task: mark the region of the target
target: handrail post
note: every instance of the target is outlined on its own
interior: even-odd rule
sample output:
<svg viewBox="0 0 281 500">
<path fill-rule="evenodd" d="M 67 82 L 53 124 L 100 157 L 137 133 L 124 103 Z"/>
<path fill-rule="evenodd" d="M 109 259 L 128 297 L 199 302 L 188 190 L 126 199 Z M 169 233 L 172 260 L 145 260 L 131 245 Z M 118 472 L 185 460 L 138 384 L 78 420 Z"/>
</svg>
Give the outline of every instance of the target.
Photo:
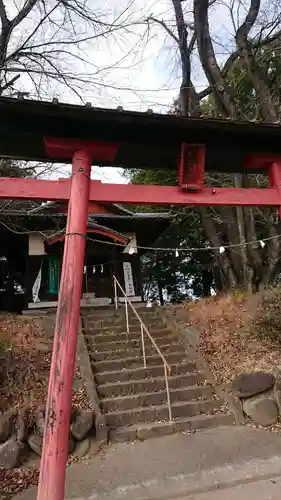
<svg viewBox="0 0 281 500">
<path fill-rule="evenodd" d="M 172 422 L 172 414 L 170 398 L 169 386 L 168 377 L 167 368 L 166 364 L 162 363 L 164 364 L 164 370 L 166 386 L 167 400 L 169 416 L 169 421 Z"/>
<path fill-rule="evenodd" d="M 130 331 L 129 324 L 129 320 L 128 307 L 128 303 L 126 295 L 125 297 L 125 306 L 126 322 L 126 330 L 128 335 Z"/>
<path fill-rule="evenodd" d="M 114 294 L 115 308 L 117 311 L 118 307 L 118 300 L 117 289 L 117 285 L 115 276 L 113 277 L 114 287 Z"/>
<path fill-rule="evenodd" d="M 144 339 L 144 333 L 143 326 L 141 323 L 141 339 L 142 345 L 143 357 L 144 367 L 145 369 L 147 365 L 146 360 L 145 346 Z"/>
</svg>

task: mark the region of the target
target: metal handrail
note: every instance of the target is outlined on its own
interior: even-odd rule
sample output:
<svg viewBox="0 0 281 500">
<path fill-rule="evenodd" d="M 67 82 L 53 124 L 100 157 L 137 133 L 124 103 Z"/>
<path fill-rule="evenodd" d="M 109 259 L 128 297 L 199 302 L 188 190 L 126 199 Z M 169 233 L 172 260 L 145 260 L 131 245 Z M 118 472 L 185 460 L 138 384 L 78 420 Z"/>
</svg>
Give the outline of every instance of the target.
<svg viewBox="0 0 281 500">
<path fill-rule="evenodd" d="M 130 332 L 128 306 L 129 305 L 140 324 L 141 330 L 141 337 L 143 356 L 144 368 L 147 368 L 146 358 L 144 338 L 144 331 L 155 348 L 160 357 L 163 363 L 166 387 L 168 409 L 169 413 L 169 420 L 172 421 L 172 411 L 171 407 L 169 386 L 168 377 L 172 375 L 172 370 L 165 357 L 163 354 L 142 320 L 136 310 L 123 288 L 117 279 L 115 275 L 113 275 L 114 289 L 114 294 L 115 308 L 118 309 L 118 298 L 117 287 L 119 288 L 123 295 L 125 299 L 126 328 L 128 335 Z"/>
</svg>

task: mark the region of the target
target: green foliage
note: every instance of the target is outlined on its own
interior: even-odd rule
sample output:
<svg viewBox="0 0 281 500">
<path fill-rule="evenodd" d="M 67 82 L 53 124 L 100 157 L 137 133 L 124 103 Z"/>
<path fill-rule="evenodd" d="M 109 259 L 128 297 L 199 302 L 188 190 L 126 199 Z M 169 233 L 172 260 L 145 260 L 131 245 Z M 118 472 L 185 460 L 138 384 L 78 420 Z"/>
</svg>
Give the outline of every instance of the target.
<svg viewBox="0 0 281 500">
<path fill-rule="evenodd" d="M 281 49 L 280 42 L 278 40 L 265 47 L 256 47 L 253 45 L 252 51 L 255 69 L 259 71 L 267 85 L 269 89 L 277 108 L 280 108 L 281 92 Z M 240 110 L 246 115 L 248 119 L 253 119 L 261 120 L 260 111 L 249 73 L 243 68 L 241 60 L 238 59 L 229 73 L 228 77 L 228 81 Z"/>
<path fill-rule="evenodd" d="M 171 248 L 175 251 L 166 251 L 147 253 L 142 259 L 142 270 L 148 297 L 154 299 L 159 297 L 159 287 L 163 289 L 165 298 L 170 301 L 177 302 L 190 297 L 198 297 L 209 294 L 213 285 L 212 256 L 210 252 L 204 251 L 179 252 L 179 257 L 176 256 L 176 249 L 185 248 L 200 248 L 205 246 L 206 242 L 197 210 L 193 207 L 186 207 L 182 209 L 174 209 L 170 206 L 170 212 L 175 217 L 170 227 L 157 242 L 156 246 L 162 248 Z M 132 183 L 145 184 L 177 185 L 177 176 L 175 171 L 163 170 L 137 170 L 130 170 L 127 176 Z M 160 212 L 167 211 L 167 208 L 150 206 L 136 206 L 134 210 L 143 211 L 156 211 Z"/>
</svg>

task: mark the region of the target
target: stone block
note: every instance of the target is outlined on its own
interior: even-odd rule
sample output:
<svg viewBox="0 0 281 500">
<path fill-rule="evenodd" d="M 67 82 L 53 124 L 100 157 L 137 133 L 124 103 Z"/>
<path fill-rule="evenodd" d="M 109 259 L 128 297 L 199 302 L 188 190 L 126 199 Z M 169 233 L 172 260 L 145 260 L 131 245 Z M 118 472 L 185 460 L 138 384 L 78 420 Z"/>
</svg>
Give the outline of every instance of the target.
<svg viewBox="0 0 281 500">
<path fill-rule="evenodd" d="M 71 434 L 70 432 L 69 436 L 68 447 L 68 453 L 71 454 L 73 453 L 76 448 L 76 443 Z"/>
<path fill-rule="evenodd" d="M 105 415 L 101 414 L 98 414 L 95 419 L 95 423 L 96 439 L 98 443 L 107 443 L 108 439 L 108 434 L 109 430 L 106 422 Z"/>
<path fill-rule="evenodd" d="M 28 451 L 28 447 L 23 443 L 18 442 L 16 439 L 12 438 L 7 441 L 4 444 L 0 445 L 0 467 L 7 469 L 11 469 L 19 467 L 23 463 L 27 457 Z"/>
<path fill-rule="evenodd" d="M 235 396 L 242 398 L 246 398 L 254 396 L 262 393 L 270 389 L 274 386 L 275 382 L 275 378 L 272 374 L 264 372 L 251 372 L 247 373 L 243 373 L 234 378 L 232 382 L 232 391 Z"/>
<path fill-rule="evenodd" d="M 224 392 L 223 396 L 225 401 L 228 405 L 230 410 L 233 414 L 234 415 L 236 424 L 240 424 L 239 425 L 244 423 L 244 416 L 242 400 L 236 396 L 231 392 L 230 393 L 231 388 L 231 384 L 228 384 L 225 389 Z"/>
<path fill-rule="evenodd" d="M 270 394 L 265 393 L 250 398 L 243 401 L 243 409 L 246 415 L 248 415 L 256 424 L 264 426 L 268 426 L 272 425 L 276 423 L 278 419 L 278 409 L 277 404 L 271 392 Z"/>
<path fill-rule="evenodd" d="M 17 428 L 17 437 L 18 441 L 22 442 L 26 442 L 28 438 L 29 426 L 29 420 L 28 409 L 26 406 L 25 408 L 21 408 L 18 415 Z"/>
<path fill-rule="evenodd" d="M 35 430 L 30 435 L 27 442 L 32 451 L 34 451 L 37 455 L 41 456 L 42 452 L 43 442 L 43 436 L 39 432 Z M 75 441 L 71 435 L 69 435 L 68 452 L 68 453 L 72 453 L 75 449 L 76 444 Z"/>
<path fill-rule="evenodd" d="M 281 414 L 281 375 L 278 375 L 276 378 L 276 382 L 274 387 L 273 390 L 273 394 L 276 401 L 278 408 L 280 416 Z"/>
<path fill-rule="evenodd" d="M 84 411 L 80 413 L 79 413 L 71 425 L 71 432 L 74 437 L 77 441 L 79 441 L 83 440 L 92 429 L 94 424 L 94 415 L 93 411 Z"/>
<path fill-rule="evenodd" d="M 85 456 L 89 451 L 91 446 L 91 442 L 89 438 L 87 438 L 83 440 L 76 443 L 75 449 L 73 455 L 74 458 L 81 458 Z"/>
<path fill-rule="evenodd" d="M 44 432 L 45 416 L 45 407 L 44 405 L 40 405 L 42 406 L 38 407 L 35 418 L 35 421 L 38 432 L 43 436 Z"/>
<path fill-rule="evenodd" d="M 28 444 L 32 451 L 34 451 L 37 455 L 41 456 L 43 443 L 43 436 L 39 432 L 33 431 L 28 438 Z"/>
<path fill-rule="evenodd" d="M 16 414 L 14 410 L 10 410 L 1 415 L 0 420 L 0 442 L 4 442 L 11 436 L 15 422 L 16 418 Z"/>
</svg>

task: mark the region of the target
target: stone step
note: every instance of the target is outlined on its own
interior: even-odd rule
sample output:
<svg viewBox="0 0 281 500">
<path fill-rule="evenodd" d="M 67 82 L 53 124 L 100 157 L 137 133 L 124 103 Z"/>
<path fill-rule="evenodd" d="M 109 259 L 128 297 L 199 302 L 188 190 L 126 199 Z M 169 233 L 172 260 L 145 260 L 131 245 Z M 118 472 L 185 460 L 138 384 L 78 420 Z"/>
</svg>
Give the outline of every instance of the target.
<svg viewBox="0 0 281 500">
<path fill-rule="evenodd" d="M 126 330 L 126 319 L 122 318 L 114 320 L 106 319 L 102 320 L 91 319 L 85 318 L 82 322 L 83 327 L 87 329 L 102 329 L 106 330 L 113 329 L 113 331 L 116 327 L 120 327 Z M 163 327 L 164 323 L 158 318 L 143 318 L 143 322 L 148 329 L 151 329 L 158 326 Z M 129 323 L 130 328 L 136 328 L 136 327 L 140 328 L 140 323 L 137 318 L 130 318 Z"/>
<path fill-rule="evenodd" d="M 126 316 L 125 309 L 121 312 L 115 313 L 109 312 L 102 314 L 85 314 L 81 316 L 83 321 L 104 321 L 104 320 L 113 322 L 118 321 L 126 321 Z M 163 313 L 153 311 L 151 312 L 145 312 L 137 310 L 138 314 L 143 321 L 146 321 L 152 318 L 154 320 L 159 319 L 157 320 L 161 321 L 161 314 Z M 129 311 L 128 315 L 130 320 L 138 321 L 137 317 L 134 313 Z"/>
<path fill-rule="evenodd" d="M 125 312 L 125 307 L 122 303 L 116 310 L 115 305 L 103 306 L 99 308 L 99 307 L 86 308 L 86 309 L 81 308 L 81 315 L 83 319 L 88 317 L 93 318 L 97 317 L 98 319 L 107 316 L 124 316 Z M 148 308 L 144 305 L 138 305 L 136 306 L 133 304 L 137 312 L 140 316 L 147 315 L 156 315 L 160 316 L 162 313 L 162 308 L 158 306 Z M 130 307 L 128 309 L 130 315 L 134 315 L 134 314 Z"/>
<path fill-rule="evenodd" d="M 145 366 L 142 355 L 138 357 L 129 357 L 117 359 L 95 362 L 92 363 L 92 366 L 94 373 L 101 373 L 111 371 L 130 369 L 136 368 Z M 181 363 L 190 362 L 185 353 L 179 352 L 167 354 L 166 353 L 165 358 L 168 364 L 172 365 L 173 364 Z M 147 366 L 153 366 L 161 364 L 161 359 L 160 355 L 156 352 L 153 356 L 146 356 L 146 362 Z"/>
<path fill-rule="evenodd" d="M 111 351 L 112 350 L 106 351 L 95 351 L 93 346 L 89 351 L 90 356 L 92 360 L 96 362 L 101 361 L 117 359 L 121 359 L 129 356 L 132 357 L 137 357 L 142 356 L 142 347 L 130 349 L 123 349 Z M 166 353 L 180 352 L 183 354 L 186 352 L 183 346 L 176 344 L 167 344 L 161 346 L 161 350 L 165 356 Z M 156 353 L 155 346 L 146 346 L 145 352 L 147 356 L 151 356 Z"/>
<path fill-rule="evenodd" d="M 109 383 L 117 382 L 122 383 L 131 380 L 135 380 L 151 378 L 159 377 L 164 376 L 164 370 L 163 363 L 159 365 L 153 366 L 145 368 L 141 367 L 127 370 L 109 371 L 95 374 L 95 378 L 98 385 Z M 190 373 L 196 371 L 196 362 L 187 362 L 180 364 L 171 366 L 172 370 L 172 375 L 176 375 Z"/>
<path fill-rule="evenodd" d="M 141 393 L 133 395 L 108 398 L 101 400 L 101 408 L 106 413 L 113 411 L 127 410 L 140 407 L 145 407 L 153 405 L 161 405 L 167 403 L 167 394 L 165 390 L 158 391 L 160 392 Z M 192 387 L 182 387 L 170 390 L 170 395 L 171 403 L 182 401 L 187 401 L 199 399 L 212 399 L 213 391 L 211 387 L 190 386 Z"/>
<path fill-rule="evenodd" d="M 229 426 L 234 424 L 232 415 L 219 412 L 212 415 L 198 415 L 187 418 L 176 419 L 172 421 L 148 423 L 142 424 L 110 430 L 109 434 L 109 438 L 112 443 L 133 441 L 138 440 L 143 440 L 151 438 L 183 432 L 194 431 L 222 426 Z"/>
<path fill-rule="evenodd" d="M 87 341 L 92 342 L 96 344 L 107 342 L 120 342 L 130 340 L 134 340 L 141 341 L 141 331 L 131 332 L 131 331 L 127 334 L 126 332 L 120 333 L 99 333 L 92 335 L 87 334 L 85 337 Z M 149 332 L 153 339 L 157 342 L 157 338 L 162 337 L 167 337 L 167 344 L 170 339 L 175 339 L 175 337 L 171 334 L 169 330 L 163 329 L 159 329 Z M 144 340 L 151 342 L 148 335 L 144 333 Z"/>
<path fill-rule="evenodd" d="M 124 325 L 117 325 L 111 327 L 97 328 L 89 328 L 83 327 L 83 331 L 84 335 L 91 336 L 100 335 L 124 333 L 127 333 L 126 327 L 125 323 Z M 166 330 L 166 329 L 165 325 L 160 324 L 154 325 L 150 327 L 145 324 L 148 330 L 152 335 L 153 331 Z M 141 329 L 140 328 L 140 324 L 133 324 L 135 325 L 130 325 L 130 330 L 129 328 L 130 333 L 140 333 Z"/>
<path fill-rule="evenodd" d="M 146 407 L 140 407 L 127 410 L 116 411 L 108 413 L 105 416 L 107 424 L 110 428 L 115 428 L 150 422 L 164 421 L 169 419 L 168 407 L 167 403 L 161 405 Z M 207 414 L 213 412 L 221 407 L 222 402 L 218 400 L 209 400 L 205 401 L 195 400 L 190 401 L 183 401 L 172 403 L 172 418 L 183 418 L 190 417 L 201 414 Z"/>
<path fill-rule="evenodd" d="M 144 379 L 130 380 L 120 383 L 118 380 L 117 382 L 105 383 L 98 386 L 98 391 L 100 398 L 123 397 L 141 393 L 148 393 L 165 390 L 166 386 L 164 375 L 159 377 Z M 169 376 L 169 388 L 172 389 L 196 386 L 199 384 L 204 382 L 204 378 L 203 374 L 199 372 L 183 374 Z"/>
<path fill-rule="evenodd" d="M 90 319 L 111 319 L 126 318 L 126 311 L 125 306 L 117 310 L 115 309 L 113 310 L 109 310 L 103 313 L 93 312 L 90 311 L 86 314 L 82 314 L 81 318 L 85 319 L 89 318 Z M 141 318 L 146 317 L 153 317 L 157 318 L 161 317 L 162 313 L 163 313 L 162 309 L 140 308 L 135 308 L 137 314 L 133 311 L 128 304 L 128 316 L 131 318 L 137 318 L 138 314 Z"/>
<path fill-rule="evenodd" d="M 119 341 L 111 342 L 107 342 L 95 344 L 91 338 L 87 337 L 86 339 L 90 353 L 94 349 L 101 352 L 105 351 L 109 351 L 113 352 L 121 349 L 124 350 L 136 349 L 141 347 L 141 340 L 136 340 L 138 339 Z M 169 338 L 165 337 L 157 337 L 156 341 L 157 345 L 160 349 L 162 345 L 167 345 L 167 340 L 169 343 Z M 153 345 L 149 339 L 145 339 L 145 346 L 151 347 Z M 177 339 L 172 337 L 171 340 L 171 344 L 177 345 Z M 127 336 L 124 337 L 128 338 Z"/>
</svg>

